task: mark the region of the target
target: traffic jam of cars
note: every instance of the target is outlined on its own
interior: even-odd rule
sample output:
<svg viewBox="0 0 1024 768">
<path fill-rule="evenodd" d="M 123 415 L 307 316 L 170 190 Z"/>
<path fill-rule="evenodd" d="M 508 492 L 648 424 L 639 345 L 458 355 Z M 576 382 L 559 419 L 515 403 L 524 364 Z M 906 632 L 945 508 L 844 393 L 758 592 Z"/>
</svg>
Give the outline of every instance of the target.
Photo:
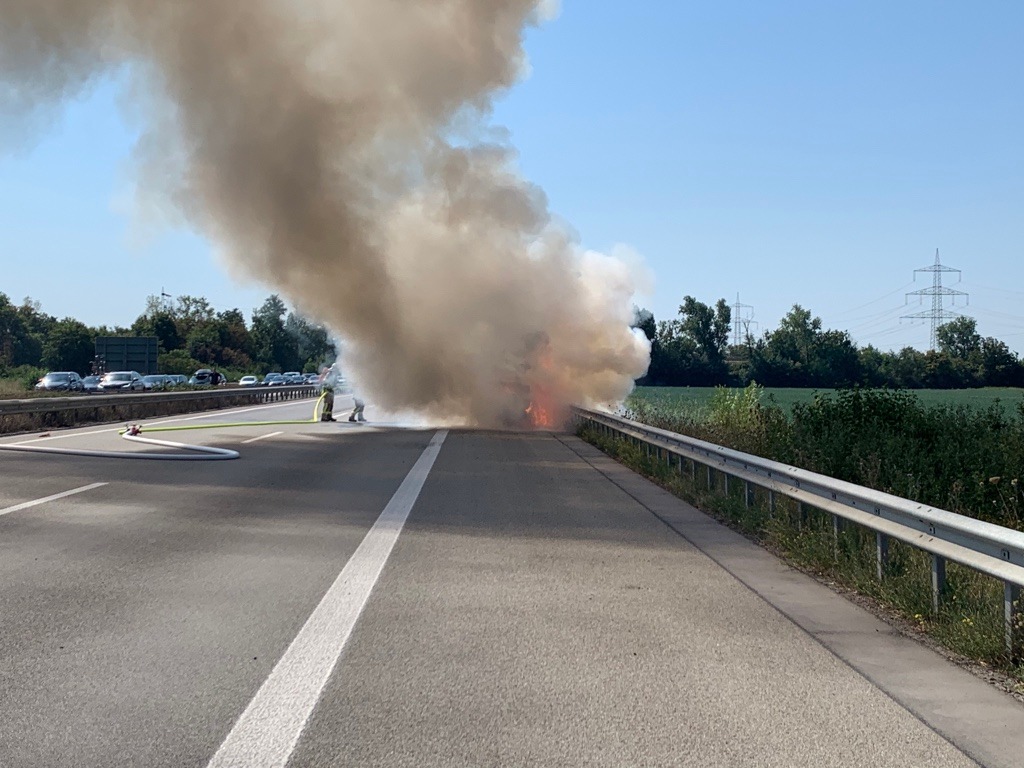
<svg viewBox="0 0 1024 768">
<path fill-rule="evenodd" d="M 81 376 L 75 372 L 66 371 L 49 372 L 39 379 L 34 388 L 39 391 L 68 393 L 105 394 L 125 392 L 157 392 L 233 385 L 228 377 L 212 368 L 198 369 L 191 377 L 180 374 L 141 374 L 136 371 L 113 371 L 98 375 Z M 271 372 L 261 378 L 255 375 L 242 376 L 236 383 L 238 387 L 317 385 L 320 377 L 318 373 L 304 373 L 294 371 L 285 373 Z"/>
</svg>

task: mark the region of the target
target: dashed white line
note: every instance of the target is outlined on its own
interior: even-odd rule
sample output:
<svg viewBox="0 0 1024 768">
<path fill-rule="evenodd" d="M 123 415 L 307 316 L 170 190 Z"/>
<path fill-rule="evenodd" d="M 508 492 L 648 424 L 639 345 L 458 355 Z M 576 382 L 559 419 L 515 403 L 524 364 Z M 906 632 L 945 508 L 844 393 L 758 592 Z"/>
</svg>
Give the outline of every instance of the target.
<svg viewBox="0 0 1024 768">
<path fill-rule="evenodd" d="M 0 509 L 0 516 L 26 509 L 52 501 L 57 500 L 98 488 L 109 484 L 105 482 L 98 482 L 49 496 L 25 502 L 12 506 Z"/>
<path fill-rule="evenodd" d="M 436 433 L 366 536 L 267 678 L 209 763 L 207 768 L 284 768 L 352 632 L 434 463 L 447 434 L 443 429 Z"/>
<path fill-rule="evenodd" d="M 242 444 L 248 444 L 285 434 L 281 431 L 266 434 L 255 437 L 242 441 Z"/>
</svg>

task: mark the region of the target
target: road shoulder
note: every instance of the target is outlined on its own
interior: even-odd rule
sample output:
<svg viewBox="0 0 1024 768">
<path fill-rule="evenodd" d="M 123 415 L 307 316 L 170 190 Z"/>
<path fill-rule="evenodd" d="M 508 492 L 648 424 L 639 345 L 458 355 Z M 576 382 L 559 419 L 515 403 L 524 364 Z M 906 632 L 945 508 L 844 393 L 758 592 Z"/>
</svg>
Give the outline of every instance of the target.
<svg viewBox="0 0 1024 768">
<path fill-rule="evenodd" d="M 563 435 L 559 438 L 585 461 L 836 656 L 944 738 L 982 765 L 1009 768 L 1020 765 L 1020 755 L 1024 753 L 1024 708 L 1016 700 L 960 668 L 931 649 L 903 635 L 860 606 L 855 605 L 808 576 L 788 566 L 766 550 L 625 467 L 577 437 Z"/>
</svg>

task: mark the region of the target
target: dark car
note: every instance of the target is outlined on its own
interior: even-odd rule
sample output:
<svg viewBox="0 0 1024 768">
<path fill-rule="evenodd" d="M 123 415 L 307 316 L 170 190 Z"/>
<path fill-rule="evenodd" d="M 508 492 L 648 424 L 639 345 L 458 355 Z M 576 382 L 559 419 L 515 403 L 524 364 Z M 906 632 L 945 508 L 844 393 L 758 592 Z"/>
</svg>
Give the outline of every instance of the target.
<svg viewBox="0 0 1024 768">
<path fill-rule="evenodd" d="M 71 372 L 49 372 L 35 385 L 35 389 L 51 391 L 84 391 L 84 385 L 81 378 L 77 373 Z"/>
<path fill-rule="evenodd" d="M 108 373 L 104 375 L 99 384 L 99 388 L 104 392 L 143 391 L 145 386 L 142 380 L 142 376 L 136 371 L 119 371 Z"/>
<path fill-rule="evenodd" d="M 260 385 L 263 386 L 283 386 L 285 383 L 285 377 L 280 373 L 267 373 Z"/>
<path fill-rule="evenodd" d="M 101 380 L 101 377 L 97 375 L 91 375 L 93 376 L 88 376 L 82 379 L 84 392 L 99 392 L 100 390 L 99 384 Z"/>
</svg>

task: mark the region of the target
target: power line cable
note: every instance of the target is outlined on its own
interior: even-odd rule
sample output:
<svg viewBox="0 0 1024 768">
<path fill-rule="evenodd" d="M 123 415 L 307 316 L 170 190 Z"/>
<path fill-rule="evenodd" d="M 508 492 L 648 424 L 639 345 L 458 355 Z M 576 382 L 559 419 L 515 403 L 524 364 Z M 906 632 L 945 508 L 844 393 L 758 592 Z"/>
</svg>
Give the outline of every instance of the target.
<svg viewBox="0 0 1024 768">
<path fill-rule="evenodd" d="M 882 296 L 855 307 L 837 312 L 832 315 L 834 317 L 840 317 L 852 313 L 900 293 L 915 283 L 911 281 Z"/>
</svg>

